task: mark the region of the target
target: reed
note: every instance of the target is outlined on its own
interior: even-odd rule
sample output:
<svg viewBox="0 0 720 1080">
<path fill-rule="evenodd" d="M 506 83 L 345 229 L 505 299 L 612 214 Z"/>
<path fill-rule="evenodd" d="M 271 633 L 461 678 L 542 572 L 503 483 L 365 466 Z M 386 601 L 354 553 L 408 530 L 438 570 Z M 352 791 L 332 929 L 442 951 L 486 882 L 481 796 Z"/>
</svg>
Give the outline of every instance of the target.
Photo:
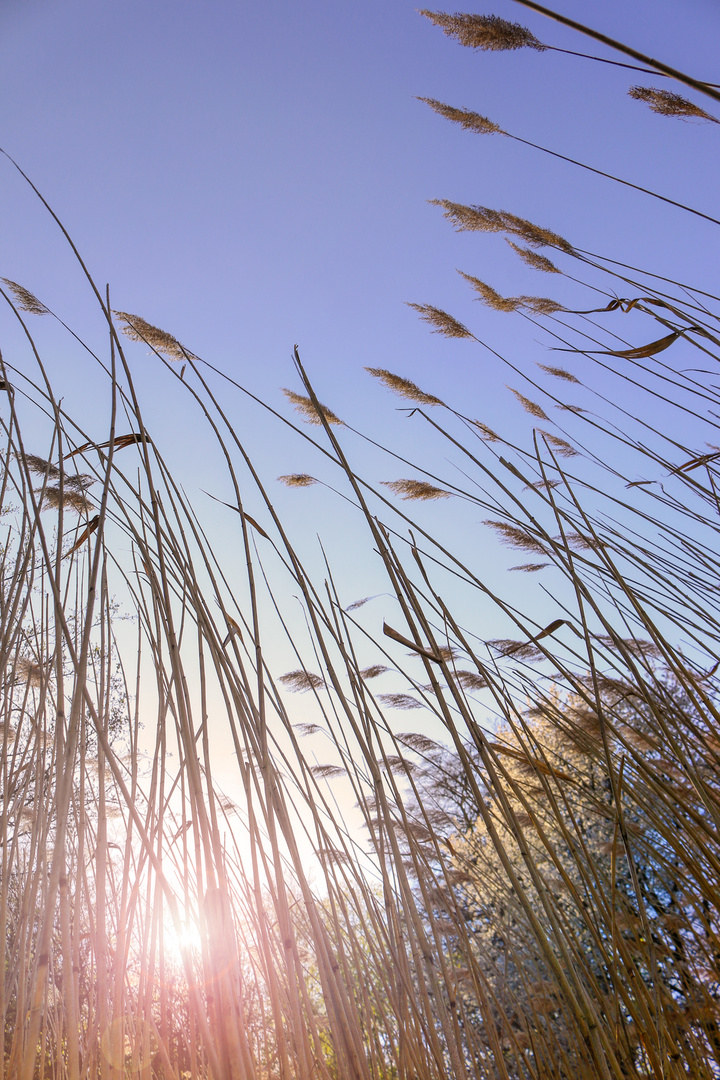
<svg viewBox="0 0 720 1080">
<path fill-rule="evenodd" d="M 478 278 L 463 275 L 487 305 L 545 326 L 568 363 L 526 371 L 491 349 L 524 388 L 512 391 L 525 411 L 548 427 L 508 438 L 411 379 L 381 368 L 367 369 L 379 388 L 404 398 L 438 456 L 415 462 L 386 447 L 386 463 L 416 476 L 368 482 L 346 448 L 363 438 L 320 402 L 296 350 L 295 419 L 260 401 L 267 422 L 292 428 L 303 451 L 333 471 L 382 570 L 385 592 L 347 604 L 329 559 L 320 575 L 305 564 L 233 419 L 233 394 L 246 391 L 207 362 L 144 318 L 117 311 L 89 278 L 107 330 L 107 353 L 94 357 L 108 394 L 107 431 L 89 433 L 48 380 L 31 319 L 58 317 L 24 287 L 8 281 L 1 296 L 27 336 L 32 367 L 2 361 L 0 632 L 2 736 L 0 808 L 3 1077 L 24 1079 L 137 1077 L 361 1080 L 713 1078 L 720 1069 L 719 1009 L 720 613 L 717 597 L 718 447 L 684 445 L 684 418 L 720 405 L 714 384 L 657 357 L 683 348 L 719 360 L 717 297 L 592 254 L 510 213 L 441 203 L 456 226 L 520 237 L 519 257 L 542 273 L 590 275 L 606 283 L 611 302 L 583 313 L 525 295 L 506 300 Z M 137 344 L 193 404 L 222 457 L 240 559 L 228 566 L 146 424 L 133 375 Z M 436 509 L 469 505 L 501 543 L 540 559 L 513 568 L 553 578 L 525 612 L 443 541 Z M 489 352 L 475 332 L 432 304 L 411 304 L 433 330 Z M 644 395 L 646 409 L 620 426 L 604 413 L 608 381 Z M 301 500 L 317 480 L 300 470 L 278 478 Z M 364 617 L 381 595 L 389 623 Z M 678 425 L 653 426 L 657 402 Z M 278 670 L 279 641 L 293 658 L 291 671 Z M 590 363 L 584 383 L 571 369 L 578 354 Z M 623 340 L 630 313 L 641 344 Z M 226 784 L 228 746 L 234 759 L 234 783 Z M 531 249 L 552 246 L 560 266 Z M 445 455 L 462 467 L 443 477 Z"/>
</svg>

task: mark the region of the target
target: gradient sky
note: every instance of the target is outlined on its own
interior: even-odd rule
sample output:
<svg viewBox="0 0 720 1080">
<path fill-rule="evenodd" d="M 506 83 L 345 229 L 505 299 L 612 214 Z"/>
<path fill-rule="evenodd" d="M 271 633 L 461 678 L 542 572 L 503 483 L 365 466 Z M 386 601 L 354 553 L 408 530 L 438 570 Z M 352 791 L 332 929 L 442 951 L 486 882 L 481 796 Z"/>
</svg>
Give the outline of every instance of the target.
<svg viewBox="0 0 720 1080">
<path fill-rule="evenodd" d="M 477 110 L 512 132 L 717 215 L 720 127 L 659 117 L 626 95 L 630 84 L 669 85 L 660 79 L 551 52 L 481 53 L 463 48 L 419 16 L 411 0 L 263 0 L 0 0 L 0 146 L 14 157 L 56 209 L 100 284 L 110 282 L 113 307 L 143 315 L 291 416 L 279 387 L 299 387 L 290 352 L 297 342 L 321 399 L 356 426 L 409 452 L 421 452 L 426 434 L 398 417 L 397 402 L 362 371 L 365 365 L 392 369 L 495 427 L 530 439 L 532 423 L 504 387 L 509 375 L 474 343 L 433 336 L 404 301 L 435 304 L 450 311 L 519 365 L 547 358 L 537 328 L 479 306 L 455 269 L 482 277 L 504 294 L 550 292 L 567 304 L 587 307 L 592 295 L 572 282 L 539 275 L 519 262 L 500 236 L 455 233 L 428 199 L 443 198 L 509 210 L 558 232 L 578 246 L 718 291 L 718 228 L 498 136 L 474 136 L 442 120 L 415 98 L 420 94 Z M 21 282 L 93 341 L 103 324 L 56 227 L 7 161 L 0 159 L 0 275 Z M 719 83 L 720 4 L 705 0 L 555 0 L 558 10 L 701 78 Z M 223 498 L 225 485 L 207 480 L 216 462 L 190 405 L 168 395 L 154 359 L 135 347 L 148 428 L 177 466 L 191 495 L 206 487 Z M 239 399 L 232 399 L 234 414 L 265 478 L 317 467 L 304 448 Z M 332 538 L 340 555 L 356 518 L 316 494 L 282 491 L 276 497 L 297 530 Z M 94 390 L 80 349 L 48 340 L 57 392 L 93 422 Z M 508 0 L 473 9 L 522 22 L 547 44 L 614 55 Z M 377 481 L 398 475 L 354 443 L 355 463 Z M 463 539 L 493 567 L 496 543 L 479 530 Z M 20 346 L 2 314 L 3 348 L 8 360 Z M 650 339 L 639 321 L 626 329 L 635 345 Z"/>
</svg>

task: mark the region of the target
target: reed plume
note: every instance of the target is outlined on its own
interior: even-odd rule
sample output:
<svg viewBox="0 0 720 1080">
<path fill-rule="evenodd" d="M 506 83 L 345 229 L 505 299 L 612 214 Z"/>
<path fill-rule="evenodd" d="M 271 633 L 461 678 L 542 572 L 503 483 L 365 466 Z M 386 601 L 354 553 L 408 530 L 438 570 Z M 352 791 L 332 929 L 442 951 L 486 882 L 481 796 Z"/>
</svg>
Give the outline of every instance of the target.
<svg viewBox="0 0 720 1080">
<path fill-rule="evenodd" d="M 512 523 L 490 519 L 486 519 L 483 523 L 497 532 L 502 543 L 536 554 L 547 555 L 547 551 L 542 543 L 524 529 Z"/>
<path fill-rule="evenodd" d="M 386 706 L 390 708 L 402 710 L 412 710 L 424 707 L 423 704 L 411 695 L 400 693 L 383 693 L 378 695 L 378 699 Z"/>
<path fill-rule="evenodd" d="M 420 404 L 435 405 L 440 405 L 444 404 L 439 398 L 422 390 L 413 382 L 388 371 L 384 369 L 366 367 L 365 369 L 369 374 L 378 379 L 394 392 L 401 396 Z"/>
<path fill-rule="evenodd" d="M 628 91 L 629 96 L 636 100 L 645 102 L 653 112 L 666 116 L 675 116 L 684 119 L 700 119 L 716 123 L 720 121 L 696 104 L 671 91 L 651 87 L 633 86 Z"/>
<path fill-rule="evenodd" d="M 316 689 L 324 685 L 324 681 L 319 675 L 302 670 L 295 670 L 279 676 L 279 681 L 289 690 L 293 692 L 303 692 L 310 689 Z"/>
<path fill-rule="evenodd" d="M 433 327 L 433 332 L 441 334 L 448 337 L 469 338 L 473 336 L 465 326 L 448 313 L 432 305 L 407 302 L 408 306 L 419 312 L 421 318 Z"/>
<path fill-rule="evenodd" d="M 58 508 L 68 509 L 80 514 L 88 514 L 92 508 L 92 504 L 82 491 L 63 487 L 50 486 L 43 489 L 38 489 L 37 494 L 43 494 L 43 508 Z"/>
<path fill-rule="evenodd" d="M 535 417 L 542 420 L 547 420 L 549 419 L 542 407 L 511 387 L 508 387 L 526 412 Z"/>
<path fill-rule="evenodd" d="M 555 377 L 568 382 L 578 384 L 581 382 L 572 373 L 560 367 L 538 364 L 541 369 L 547 373 Z"/>
<path fill-rule="evenodd" d="M 527 265 L 542 272 L 551 273 L 562 273 L 552 261 L 545 256 L 529 248 L 523 248 L 508 239 L 505 240 L 509 245 Z"/>
<path fill-rule="evenodd" d="M 49 309 L 41 302 L 28 290 L 17 283 L 2 277 L 2 281 L 6 284 L 13 295 L 17 305 L 21 311 L 39 315 L 47 314 Z"/>
<path fill-rule="evenodd" d="M 524 219 L 504 211 L 495 211 L 483 206 L 469 206 L 445 200 L 433 199 L 429 203 L 442 207 L 446 218 L 451 221 L 458 231 L 508 232 L 519 237 L 532 246 L 552 246 L 568 254 L 575 254 L 572 245 L 559 235 L 547 229 L 539 227 Z"/>
<path fill-rule="evenodd" d="M 280 475 L 277 479 L 288 487 L 306 487 L 317 483 L 317 480 L 308 474 L 301 473 L 299 474 Z"/>
<path fill-rule="evenodd" d="M 531 48 L 541 52 L 546 48 L 528 29 L 517 23 L 502 19 L 499 16 L 457 13 L 452 15 L 445 13 L 421 9 L 420 13 L 442 29 L 446 35 L 454 38 L 465 46 L 486 51 L 502 51 Z"/>
<path fill-rule="evenodd" d="M 515 297 L 503 297 L 490 286 L 481 280 L 462 271 L 458 271 L 479 295 L 479 299 L 487 306 L 495 310 L 506 312 L 511 312 L 523 309 L 531 311 L 537 314 L 552 314 L 563 309 L 561 305 L 549 298 L 522 295 Z"/>
<path fill-rule="evenodd" d="M 459 124 L 464 128 L 479 134 L 507 134 L 496 123 L 477 113 L 467 109 L 450 106 L 431 98 L 419 97 L 417 99 L 427 104 L 438 114 L 451 121 Z"/>
<path fill-rule="evenodd" d="M 320 413 L 310 398 L 299 394 L 287 388 L 283 388 L 283 392 L 307 422 L 316 425 L 322 425 L 323 419 L 330 425 L 342 425 L 342 421 L 327 407 L 321 404 L 319 406 Z M 306 486 L 302 484 L 298 486 Z"/>
<path fill-rule="evenodd" d="M 114 311 L 114 315 L 122 324 L 122 332 L 133 341 L 142 341 L 159 353 L 166 356 L 173 361 L 186 361 L 192 356 L 173 335 L 149 323 L 143 317 L 120 311 Z"/>
<path fill-rule="evenodd" d="M 435 500 L 448 498 L 450 493 L 427 482 L 410 479 L 400 479 L 393 481 L 383 481 L 382 483 L 405 500 Z"/>
</svg>

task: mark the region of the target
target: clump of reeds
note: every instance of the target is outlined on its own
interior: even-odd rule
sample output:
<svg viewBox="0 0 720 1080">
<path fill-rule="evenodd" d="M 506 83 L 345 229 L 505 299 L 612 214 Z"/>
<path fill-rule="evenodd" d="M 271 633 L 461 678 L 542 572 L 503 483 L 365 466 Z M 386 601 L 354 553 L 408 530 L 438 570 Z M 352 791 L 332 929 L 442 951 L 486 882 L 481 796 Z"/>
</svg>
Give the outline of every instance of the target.
<svg viewBox="0 0 720 1080">
<path fill-rule="evenodd" d="M 92 442 L 46 384 L 29 378 L 21 411 L 10 393 L 0 405 L 3 452 L 0 647 L 5 677 L 0 702 L 0 943 L 3 1074 L 9 1077 L 148 1075 L 232 1080 L 496 1077 L 506 1080 L 625 1080 L 631 1076 L 712 1077 L 718 1073 L 720 734 L 717 445 L 687 447 L 672 426 L 653 430 L 656 395 L 697 420 L 713 387 L 657 362 L 658 345 L 716 350 L 713 303 L 669 282 L 662 297 L 645 275 L 627 300 L 611 300 L 601 317 L 650 319 L 663 327 L 634 349 L 619 349 L 610 329 L 598 361 L 614 372 L 621 401 L 629 369 L 649 393 L 641 434 L 560 400 L 542 387 L 516 397 L 535 420 L 557 405 L 576 428 L 505 438 L 409 381 L 378 367 L 369 373 L 414 405 L 444 405 L 443 411 L 407 410 L 453 453 L 466 489 L 436 478 L 443 465 L 417 471 L 436 481 L 390 481 L 402 498 L 435 501 L 458 492 L 505 544 L 544 558 L 513 569 L 549 572 L 531 613 L 502 597 L 502 582 L 481 554 L 459 555 L 436 527 L 382 496 L 349 459 L 337 417 L 321 406 L 296 356 L 306 395 L 288 393 L 303 417 L 324 428 L 313 445 L 343 473 L 386 588 L 343 608 L 329 557 L 319 576 L 304 565 L 232 421 L 232 395 L 182 385 L 220 443 L 242 524 L 237 559 L 222 562 L 178 478 L 144 428 L 120 337 L 102 362 L 112 417 L 121 401 L 132 433 Z M 559 237 L 504 212 L 442 203 L 456 220 L 580 256 Z M 74 474 L 24 450 L 25 409 L 51 420 L 54 440 L 91 471 Z M 44 480 L 43 503 L 89 515 L 88 486 L 97 484 L 95 516 L 67 542 L 40 508 L 27 474 Z M 173 337 L 128 315 L 131 335 L 171 361 L 190 356 Z M 433 328 L 453 338 L 475 336 L 438 307 L 413 305 Z M 593 371 L 583 321 L 564 330 Z M 589 479 L 567 475 L 563 461 L 586 451 Z M 137 647 L 117 627 L 118 605 L 135 619 Z M 553 384 L 580 385 L 565 368 L 540 365 Z M 397 733 L 397 712 L 415 711 L 421 730 Z M 315 483 L 309 472 L 280 477 L 291 488 Z M 617 443 L 626 457 L 610 466 L 603 452 Z M 246 494 L 259 504 L 259 522 L 243 511 Z M 273 675 L 285 648 L 293 670 Z M 373 693 L 382 675 L 394 689 Z"/>
</svg>

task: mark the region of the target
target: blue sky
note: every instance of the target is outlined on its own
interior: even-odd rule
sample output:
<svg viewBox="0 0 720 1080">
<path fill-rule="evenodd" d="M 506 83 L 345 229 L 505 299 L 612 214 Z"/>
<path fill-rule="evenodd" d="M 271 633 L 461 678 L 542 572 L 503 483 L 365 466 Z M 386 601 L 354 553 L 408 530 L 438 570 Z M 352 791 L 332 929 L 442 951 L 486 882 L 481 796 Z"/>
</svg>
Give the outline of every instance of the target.
<svg viewBox="0 0 720 1080">
<path fill-rule="evenodd" d="M 411 454 L 423 452 L 427 434 L 398 419 L 398 403 L 363 373 L 366 365 L 396 370 L 490 424 L 529 440 L 532 423 L 505 388 L 509 374 L 475 344 L 433 336 L 404 301 L 431 302 L 449 310 L 521 367 L 547 358 L 541 330 L 477 305 L 455 269 L 479 276 L 505 294 L 549 292 L 571 305 L 586 306 L 591 294 L 569 281 L 542 277 L 519 262 L 500 236 L 457 235 L 428 200 L 443 198 L 507 209 L 557 231 L 579 246 L 719 291 L 716 228 L 498 136 L 475 136 L 443 121 L 416 99 L 419 94 L 481 111 L 510 131 L 713 213 L 717 196 L 718 128 L 657 117 L 625 93 L 630 84 L 664 85 L 661 80 L 550 52 L 480 53 L 461 48 L 420 16 L 410 1 L 268 0 L 261 5 L 227 0 L 3 0 L 0 4 L 0 143 L 25 169 L 61 216 L 100 283 L 110 282 L 113 306 L 145 316 L 290 415 L 279 387 L 299 387 L 290 360 L 296 342 L 322 398 L 349 421 Z M 0 273 L 24 284 L 89 337 L 103 333 L 85 286 L 55 227 L 7 162 L 0 162 Z M 700 77 L 720 82 L 716 60 L 720 10 L 711 0 L 558 0 L 557 9 Z M 206 487 L 215 460 L 191 406 L 167 393 L 158 368 L 135 349 L 149 426 L 193 491 Z M 310 456 L 255 409 L 233 397 L 231 406 L 266 479 L 316 467 Z M 322 502 L 321 495 L 278 491 L 277 498 L 298 529 L 333 534 L 342 549 L 353 515 Z M 78 348 L 48 339 L 51 367 L 70 407 L 93 409 L 93 384 Z M 507 0 L 475 9 L 522 22 L 546 43 L 595 53 L 595 45 Z M 354 462 L 376 480 L 397 475 L 360 445 Z M 479 532 L 467 543 L 493 564 L 495 542 Z M 638 321 L 626 332 L 639 344 L 647 331 Z"/>
</svg>

